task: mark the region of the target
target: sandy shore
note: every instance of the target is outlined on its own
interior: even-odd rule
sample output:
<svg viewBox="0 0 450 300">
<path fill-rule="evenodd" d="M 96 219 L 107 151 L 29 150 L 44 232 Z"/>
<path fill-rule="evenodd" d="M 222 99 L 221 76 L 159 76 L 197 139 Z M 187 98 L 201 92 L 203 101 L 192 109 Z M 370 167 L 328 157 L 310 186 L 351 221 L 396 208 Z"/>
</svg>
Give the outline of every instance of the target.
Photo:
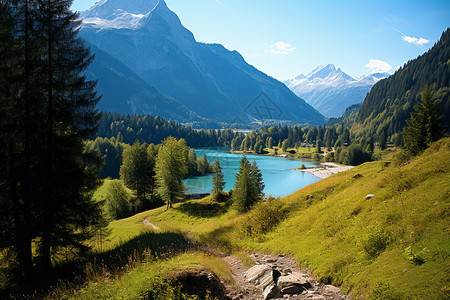
<svg viewBox="0 0 450 300">
<path fill-rule="evenodd" d="M 314 168 L 301 170 L 301 171 L 309 173 L 313 175 L 322 179 L 329 177 L 340 172 L 343 172 L 349 170 L 353 168 L 353 166 L 342 166 L 335 163 L 327 162 L 329 163 L 322 163 L 320 164 L 324 167 L 320 168 Z"/>
</svg>

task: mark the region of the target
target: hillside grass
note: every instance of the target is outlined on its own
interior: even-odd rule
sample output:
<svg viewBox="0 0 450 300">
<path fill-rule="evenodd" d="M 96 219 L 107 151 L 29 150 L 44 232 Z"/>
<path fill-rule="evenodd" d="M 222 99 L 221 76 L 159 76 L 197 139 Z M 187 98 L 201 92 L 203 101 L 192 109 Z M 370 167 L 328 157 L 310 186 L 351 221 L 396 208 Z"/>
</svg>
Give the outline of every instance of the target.
<svg viewBox="0 0 450 300">
<path fill-rule="evenodd" d="M 193 238 L 198 244 L 207 243 L 229 253 L 237 253 L 246 259 L 241 250 L 282 253 L 294 256 L 301 267 L 308 267 L 321 281 L 342 286 L 344 292 L 352 293 L 358 299 L 444 299 L 449 297 L 450 252 L 449 217 L 450 191 L 450 137 L 436 143 L 422 155 L 404 163 L 390 155 L 387 161 L 370 162 L 312 184 L 297 192 L 281 199 L 259 204 L 247 214 L 238 215 L 227 203 L 216 203 L 209 197 L 177 204 L 170 211 L 160 208 L 145 212 L 126 219 L 110 222 L 111 236 L 103 247 L 106 251 L 101 257 L 112 257 L 122 250 L 129 254 L 136 248 L 143 254 L 147 248 L 156 256 L 162 255 L 160 259 L 149 261 L 138 259 L 139 263 L 113 278 L 103 275 L 90 281 L 79 293 L 86 299 L 95 299 L 95 292 L 101 290 L 103 298 L 114 297 L 126 290 L 131 296 L 125 298 L 137 298 L 152 286 L 161 286 L 170 281 L 170 273 L 163 270 L 175 270 L 193 264 L 210 268 L 224 279 L 231 278 L 222 260 L 213 255 L 189 250 L 194 248 L 185 237 Z M 162 229 L 157 232 L 142 223 L 144 218 Z M 164 256 L 174 248 L 183 250 Z M 168 273 L 168 277 L 162 279 L 157 275 Z M 374 198 L 366 199 L 367 194 L 374 194 Z"/>
<path fill-rule="evenodd" d="M 318 182 L 282 199 L 279 203 L 279 213 L 284 219 L 272 231 L 248 236 L 241 224 L 264 222 L 264 218 L 254 211 L 236 221 L 228 230 L 211 232 L 205 239 L 211 241 L 215 239 L 226 240 L 244 249 L 275 253 L 292 254 L 303 267 L 308 267 L 324 282 L 342 285 L 344 292 L 350 292 L 360 298 L 377 297 L 382 300 L 387 298 L 436 299 L 448 297 L 450 240 L 449 228 L 450 180 L 450 138 L 436 143 L 421 156 L 413 159 L 408 163 L 399 165 L 383 161 L 367 163 L 348 171 Z M 366 199 L 367 194 L 374 194 L 374 198 Z"/>
</svg>

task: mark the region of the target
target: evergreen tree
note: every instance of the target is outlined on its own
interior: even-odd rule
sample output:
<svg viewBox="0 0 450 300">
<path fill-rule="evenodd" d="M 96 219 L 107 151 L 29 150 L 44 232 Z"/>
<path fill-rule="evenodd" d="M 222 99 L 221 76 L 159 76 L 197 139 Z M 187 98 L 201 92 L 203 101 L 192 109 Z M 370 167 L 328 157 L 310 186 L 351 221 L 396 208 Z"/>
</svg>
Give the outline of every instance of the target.
<svg viewBox="0 0 450 300">
<path fill-rule="evenodd" d="M 147 146 L 136 141 L 133 145 L 125 149 L 123 153 L 123 161 L 120 170 L 120 176 L 126 187 L 132 190 L 136 193 L 136 200 L 133 205 L 133 211 L 137 212 L 145 208 L 149 208 L 149 204 L 147 202 L 147 195 L 151 194 L 153 189 L 152 187 L 154 183 L 154 161 L 151 160 L 147 152 Z"/>
<path fill-rule="evenodd" d="M 214 164 L 214 173 L 215 171 L 213 178 L 213 197 L 215 197 L 222 192 L 224 187 L 225 187 L 224 175 L 222 171 L 222 168 L 220 164 L 220 163 L 218 156 Z"/>
<path fill-rule="evenodd" d="M 421 94 L 422 98 L 421 102 L 415 105 L 416 112 L 411 113 L 411 119 L 407 121 L 407 127 L 405 127 L 403 135 L 404 141 L 404 147 L 410 152 L 415 155 L 418 154 L 428 147 L 432 143 L 442 137 L 443 133 L 441 122 L 442 117 L 439 113 L 432 93 L 428 87 L 425 87 Z"/>
<path fill-rule="evenodd" d="M 236 175 L 236 181 L 234 187 L 232 196 L 233 202 L 234 207 L 240 212 L 245 212 L 249 210 L 256 202 L 262 200 L 263 196 L 264 183 L 263 182 L 261 173 L 257 166 L 256 162 L 250 163 L 244 155 L 241 160 L 239 172 Z"/>
<path fill-rule="evenodd" d="M 156 162 L 156 176 L 158 191 L 161 196 L 167 201 L 167 209 L 171 208 L 174 202 L 178 198 L 183 197 L 184 193 L 184 186 L 182 180 L 188 172 L 186 159 L 189 148 L 187 147 L 184 139 L 177 140 L 171 136 L 163 141 L 162 145 L 159 150 Z"/>
</svg>

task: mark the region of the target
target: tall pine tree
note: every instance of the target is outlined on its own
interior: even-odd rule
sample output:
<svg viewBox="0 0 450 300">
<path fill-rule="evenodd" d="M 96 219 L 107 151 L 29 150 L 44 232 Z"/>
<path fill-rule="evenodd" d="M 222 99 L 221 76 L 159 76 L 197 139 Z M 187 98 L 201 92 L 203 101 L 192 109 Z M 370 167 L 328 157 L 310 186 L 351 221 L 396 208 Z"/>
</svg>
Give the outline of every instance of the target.
<svg viewBox="0 0 450 300">
<path fill-rule="evenodd" d="M 416 112 L 411 113 L 411 119 L 406 121 L 407 125 L 404 130 L 403 134 L 404 142 L 404 147 L 410 152 L 415 155 L 426 149 L 431 143 L 442 137 L 443 131 L 441 124 L 442 117 L 439 113 L 432 92 L 427 85 L 421 93 L 422 98 L 421 101 L 414 106 Z"/>
</svg>

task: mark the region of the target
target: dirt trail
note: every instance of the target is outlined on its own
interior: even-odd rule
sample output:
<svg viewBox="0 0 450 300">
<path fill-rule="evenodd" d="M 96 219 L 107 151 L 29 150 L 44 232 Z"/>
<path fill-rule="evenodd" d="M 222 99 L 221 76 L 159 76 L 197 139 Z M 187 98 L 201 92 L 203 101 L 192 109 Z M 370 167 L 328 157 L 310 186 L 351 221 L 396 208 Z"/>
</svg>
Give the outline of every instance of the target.
<svg viewBox="0 0 450 300">
<path fill-rule="evenodd" d="M 320 283 L 309 273 L 308 269 L 304 270 L 300 269 L 294 259 L 290 257 L 282 255 L 270 255 L 252 254 L 251 256 L 255 263 L 256 264 L 268 264 L 280 271 L 282 275 L 294 272 L 304 273 L 311 285 L 309 290 L 297 295 L 284 295 L 284 297 L 276 299 L 351 299 L 350 297 L 341 293 L 340 288 L 331 285 L 327 285 Z M 230 299 L 263 300 L 263 291 L 252 283 L 248 282 L 244 276 L 245 272 L 250 268 L 244 266 L 243 262 L 238 258 L 233 256 L 227 256 L 223 259 L 230 265 L 232 272 L 232 276 L 234 280 L 234 284 L 226 284 L 227 295 Z"/>
<path fill-rule="evenodd" d="M 153 224 L 152 224 L 147 218 L 143 220 L 143 224 L 147 226 L 151 226 L 153 229 L 157 231 L 161 229 L 157 226 Z"/>
</svg>

